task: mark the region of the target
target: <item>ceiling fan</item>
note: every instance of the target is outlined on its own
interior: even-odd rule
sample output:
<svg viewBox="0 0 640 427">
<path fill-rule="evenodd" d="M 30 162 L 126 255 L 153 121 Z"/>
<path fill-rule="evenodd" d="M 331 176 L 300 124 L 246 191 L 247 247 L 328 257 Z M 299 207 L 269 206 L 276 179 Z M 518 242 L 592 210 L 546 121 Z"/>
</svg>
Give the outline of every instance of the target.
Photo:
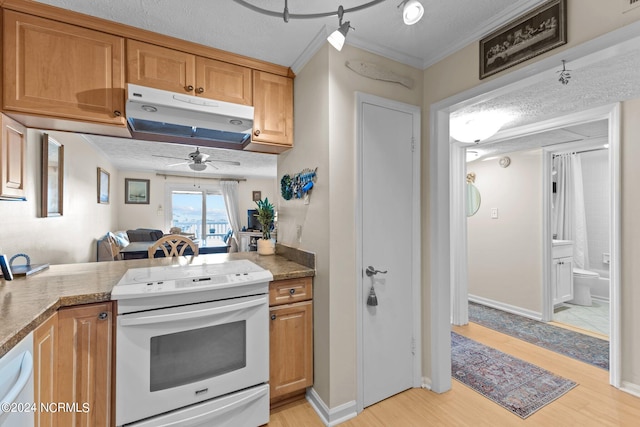
<svg viewBox="0 0 640 427">
<path fill-rule="evenodd" d="M 170 167 L 182 165 L 188 165 L 191 170 L 198 171 L 203 171 L 209 166 L 215 169 L 219 169 L 211 163 L 222 163 L 235 166 L 240 166 L 240 163 L 236 161 L 228 161 L 224 160 L 208 159 L 210 155 L 205 153 L 201 153 L 197 147 L 196 151 L 188 154 L 188 158 L 180 158 L 168 156 L 156 155 L 152 155 L 155 157 L 159 157 L 172 159 L 183 160 L 182 162 L 168 165 Z"/>
</svg>

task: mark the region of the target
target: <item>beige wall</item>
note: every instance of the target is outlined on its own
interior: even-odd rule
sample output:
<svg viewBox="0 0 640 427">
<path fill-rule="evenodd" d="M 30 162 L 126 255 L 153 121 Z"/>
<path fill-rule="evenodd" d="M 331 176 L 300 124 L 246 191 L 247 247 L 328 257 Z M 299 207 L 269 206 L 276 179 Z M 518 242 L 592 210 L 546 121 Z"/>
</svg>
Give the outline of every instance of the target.
<svg viewBox="0 0 640 427">
<path fill-rule="evenodd" d="M 318 166 L 318 181 L 308 206 L 302 205 L 300 201 L 285 201 L 281 199 L 279 203 L 279 228 L 283 235 L 283 242 L 316 252 L 318 265 L 314 285 L 314 320 L 315 364 L 314 389 L 330 408 L 355 400 L 357 396 L 356 372 L 355 227 L 356 168 L 355 153 L 355 93 L 359 91 L 415 105 L 422 106 L 422 71 L 382 58 L 347 45 L 340 53 L 326 44 L 297 76 L 295 82 L 295 147 L 290 152 L 280 155 L 278 165 L 278 178 L 285 173 L 294 173 L 303 168 Z M 356 74 L 344 65 L 346 60 L 361 60 L 382 65 L 400 75 L 412 78 L 416 83 L 412 90 L 396 84 L 369 79 Z M 298 225 L 302 226 L 302 241 L 298 242 L 296 231 Z"/>
<path fill-rule="evenodd" d="M 622 272 L 621 277 L 622 287 L 621 292 L 622 310 L 621 323 L 622 341 L 622 364 L 621 377 L 623 381 L 635 384 L 637 390 L 640 385 L 640 309 L 640 262 L 640 224 L 638 220 L 640 216 L 640 200 L 638 196 L 637 185 L 640 179 L 640 169 L 637 164 L 640 160 L 640 145 L 638 141 L 640 134 L 640 124 L 638 120 L 640 113 L 640 98 L 632 101 L 624 102 L 622 106 L 622 130 L 621 165 L 622 189 L 621 193 L 622 215 L 622 239 L 621 262 Z"/>
<path fill-rule="evenodd" d="M 478 212 L 467 219 L 468 231 L 468 260 L 469 294 L 538 313 L 542 311 L 542 161 L 542 150 L 525 152 L 509 153 L 511 164 L 506 168 L 499 167 L 498 160 L 472 162 L 467 164 L 467 171 L 476 173 L 476 185 L 481 195 L 481 204 Z M 492 219 L 490 213 L 492 208 L 498 208 L 498 219 Z"/>
<path fill-rule="evenodd" d="M 64 198 L 63 215 L 58 217 L 40 218 L 41 136 L 44 131 L 29 129 L 27 133 L 27 201 L 0 201 L 0 250 L 9 257 L 17 253 L 29 254 L 33 263 L 65 264 L 96 261 L 96 240 L 110 231 L 133 229 L 138 227 L 153 228 L 169 231 L 165 224 L 165 183 L 193 184 L 193 178 L 163 178 L 151 173 L 119 171 L 98 151 L 79 135 L 65 132 L 48 132 L 54 139 L 64 145 L 65 164 L 64 177 Z M 258 190 L 271 200 L 276 200 L 278 192 L 275 178 L 255 178 L 239 182 L 240 213 L 244 224 L 247 209 L 253 209 L 252 191 Z M 124 204 L 124 178 L 150 179 L 150 205 Z M 101 167 L 111 174 L 110 204 L 97 204 L 97 167 Z M 162 213 L 158 216 L 158 206 L 162 206 Z M 22 264 L 25 260 L 19 259 L 15 263 Z M 219 181 L 208 181 L 217 185 Z"/>
<path fill-rule="evenodd" d="M 63 216 L 44 218 L 40 218 L 41 140 L 42 131 L 29 129 L 27 133 L 27 201 L 0 201 L 0 243 L 2 253 L 12 256 L 17 253 L 27 253 L 34 264 L 45 263 L 53 264 L 95 261 L 95 240 L 116 226 L 118 200 L 121 194 L 114 184 L 118 179 L 118 172 L 107 160 L 78 135 L 60 132 L 49 132 L 52 138 L 64 145 L 65 158 Z M 111 173 L 111 204 L 97 204 L 97 166 Z M 25 260 L 19 259 L 15 262 L 22 265 Z"/>
<path fill-rule="evenodd" d="M 218 180 L 202 179 L 187 177 L 158 176 L 154 173 L 149 173 L 133 171 L 120 171 L 117 186 L 120 191 L 121 196 L 118 202 L 118 219 L 117 224 L 118 230 L 125 230 L 139 228 L 154 228 L 168 232 L 169 226 L 166 217 L 167 212 L 166 193 L 167 186 L 176 184 L 188 186 L 212 186 L 216 187 L 220 184 Z M 252 191 L 261 191 L 262 198 L 268 198 L 272 202 L 276 200 L 277 196 L 276 182 L 275 178 L 253 178 L 239 182 L 239 209 L 241 221 L 241 225 L 247 225 L 246 213 L 248 209 L 255 209 L 255 204 L 252 199 Z M 124 204 L 124 192 L 125 178 L 150 179 L 150 203 L 146 205 Z"/>
<path fill-rule="evenodd" d="M 529 65 L 538 60 L 554 54 L 636 21 L 640 20 L 640 7 L 624 14 L 621 13 L 623 1 L 591 0 L 568 0 L 568 44 L 492 77 L 487 80 L 497 79 L 516 69 Z M 624 302 L 622 309 L 622 341 L 623 345 L 622 362 L 622 380 L 640 385 L 640 326 L 637 315 L 633 313 L 632 307 L 640 305 L 640 296 L 634 283 L 640 282 L 640 271 L 633 264 L 633 249 L 638 239 L 632 240 L 628 237 L 623 240 L 622 270 L 622 298 Z M 424 75 L 424 100 L 425 110 L 434 103 L 479 85 L 477 43 L 473 43 L 425 70 Z M 623 168 L 622 175 L 623 197 L 622 201 L 623 235 L 640 237 L 632 219 L 640 216 L 640 208 L 629 184 L 637 181 L 632 164 L 640 159 L 640 155 L 632 144 L 632 139 L 637 137 L 639 129 L 631 123 L 629 111 L 638 108 L 635 103 L 625 103 L 624 110 L 626 119 L 623 129 Z M 423 227 L 423 242 L 429 242 L 428 209 L 425 205 L 430 198 L 428 182 L 429 176 L 427 168 L 423 167 L 423 216 L 425 220 Z M 423 278 L 424 284 L 423 307 L 430 307 L 429 250 L 428 245 L 423 245 Z M 423 372 L 426 377 L 431 377 L 430 337 L 428 324 L 423 330 Z M 429 165 L 429 111 L 423 111 L 423 165 Z"/>
</svg>

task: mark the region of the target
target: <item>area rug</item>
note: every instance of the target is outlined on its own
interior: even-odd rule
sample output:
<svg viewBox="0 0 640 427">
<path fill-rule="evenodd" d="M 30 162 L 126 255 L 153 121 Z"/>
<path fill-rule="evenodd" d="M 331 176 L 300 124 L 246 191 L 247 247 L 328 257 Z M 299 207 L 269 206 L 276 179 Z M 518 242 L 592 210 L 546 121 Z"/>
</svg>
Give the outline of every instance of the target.
<svg viewBox="0 0 640 427">
<path fill-rule="evenodd" d="M 469 320 L 475 323 L 539 346 L 607 370 L 609 369 L 609 342 L 604 340 L 527 318 L 475 303 L 469 302 Z"/>
<path fill-rule="evenodd" d="M 575 382 L 561 377 L 534 365 L 452 332 L 452 377 L 513 413 L 524 419 L 543 407 L 561 396 L 576 386 Z"/>
</svg>

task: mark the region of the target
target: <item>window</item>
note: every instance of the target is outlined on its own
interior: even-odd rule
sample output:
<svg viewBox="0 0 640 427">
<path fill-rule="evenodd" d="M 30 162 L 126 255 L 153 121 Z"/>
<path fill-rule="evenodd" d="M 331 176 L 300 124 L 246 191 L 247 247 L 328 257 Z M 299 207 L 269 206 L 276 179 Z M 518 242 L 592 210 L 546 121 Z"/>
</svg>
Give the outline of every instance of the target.
<svg viewBox="0 0 640 427">
<path fill-rule="evenodd" d="M 194 238 L 204 240 L 206 246 L 218 241 L 222 241 L 224 236 L 231 228 L 228 220 L 226 208 L 223 197 L 218 191 L 212 190 L 182 190 L 170 189 L 171 201 L 171 210 L 170 227 L 180 227 L 182 233 L 190 233 L 194 235 Z"/>
</svg>

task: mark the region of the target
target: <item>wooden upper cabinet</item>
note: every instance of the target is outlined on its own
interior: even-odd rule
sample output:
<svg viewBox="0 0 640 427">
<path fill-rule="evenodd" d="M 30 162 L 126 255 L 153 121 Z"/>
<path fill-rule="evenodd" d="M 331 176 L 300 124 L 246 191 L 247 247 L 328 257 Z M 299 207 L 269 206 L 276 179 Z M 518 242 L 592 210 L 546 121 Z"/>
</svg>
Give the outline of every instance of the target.
<svg viewBox="0 0 640 427">
<path fill-rule="evenodd" d="M 26 197 L 26 128 L 14 120 L 2 114 L 1 117 L 1 129 L 2 131 L 0 145 L 0 197 L 5 198 L 18 199 L 22 199 Z"/>
<path fill-rule="evenodd" d="M 250 149 L 277 153 L 289 148 L 293 145 L 293 82 L 291 78 L 253 70 L 253 81 L 254 123 L 252 139 L 252 143 L 265 143 L 271 145 L 271 149 L 267 146 L 254 144 Z"/>
<path fill-rule="evenodd" d="M 195 94 L 195 56 L 187 53 L 134 40 L 127 40 L 127 82 L 134 84 L 180 93 Z"/>
<path fill-rule="evenodd" d="M 252 105 L 252 94 L 251 69 L 228 63 L 194 55 L 180 51 L 133 40 L 127 40 L 128 77 L 127 82 L 139 85 L 175 92 L 246 105 Z"/>
<path fill-rule="evenodd" d="M 124 111 L 124 39 L 113 35 L 9 10 L 4 10 L 3 47 L 4 70 L 3 97 L 3 107 L 6 112 L 25 113 L 59 118 L 125 126 Z"/>
<path fill-rule="evenodd" d="M 196 95 L 228 102 L 246 105 L 253 105 L 252 82 L 252 70 L 248 68 L 202 57 L 196 57 L 196 72 L 197 80 Z"/>
</svg>

